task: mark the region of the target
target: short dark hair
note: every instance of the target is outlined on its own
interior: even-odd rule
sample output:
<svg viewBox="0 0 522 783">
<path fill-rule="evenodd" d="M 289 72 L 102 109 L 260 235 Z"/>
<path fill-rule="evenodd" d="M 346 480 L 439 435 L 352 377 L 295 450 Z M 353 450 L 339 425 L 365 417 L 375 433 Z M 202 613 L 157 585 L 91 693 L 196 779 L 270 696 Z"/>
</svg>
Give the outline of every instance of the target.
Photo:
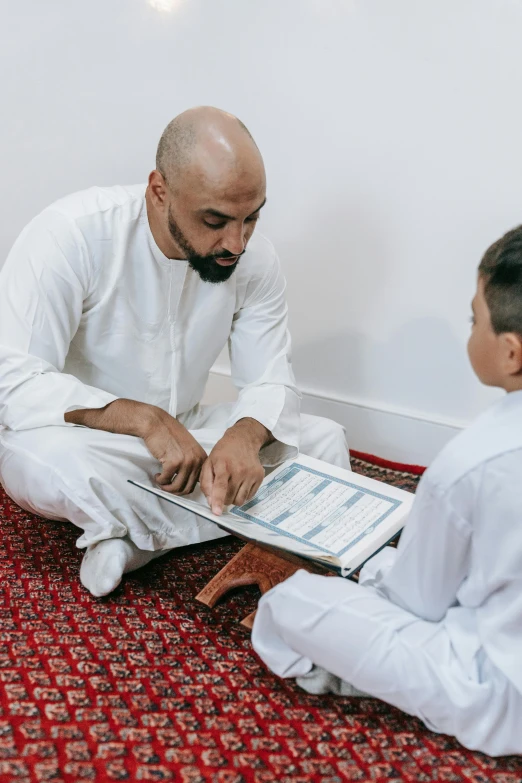
<svg viewBox="0 0 522 783">
<path fill-rule="evenodd" d="M 522 336 L 522 225 L 507 233 L 488 248 L 479 266 L 479 274 L 484 281 L 484 288 L 485 298 L 490 312 L 492 327 L 495 333 L 513 332 Z"/>
</svg>

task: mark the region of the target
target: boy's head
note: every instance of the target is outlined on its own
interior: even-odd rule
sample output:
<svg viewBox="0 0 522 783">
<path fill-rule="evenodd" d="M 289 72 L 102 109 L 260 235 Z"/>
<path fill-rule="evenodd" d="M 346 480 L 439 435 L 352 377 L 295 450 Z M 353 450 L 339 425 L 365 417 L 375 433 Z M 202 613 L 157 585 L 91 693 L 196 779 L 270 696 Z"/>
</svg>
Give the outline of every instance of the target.
<svg viewBox="0 0 522 783">
<path fill-rule="evenodd" d="M 481 381 L 487 385 L 502 387 L 507 391 L 522 389 L 522 225 L 506 234 L 487 250 L 479 266 L 477 290 L 472 303 L 473 315 L 472 333 L 468 345 L 468 352 L 473 369 Z"/>
</svg>

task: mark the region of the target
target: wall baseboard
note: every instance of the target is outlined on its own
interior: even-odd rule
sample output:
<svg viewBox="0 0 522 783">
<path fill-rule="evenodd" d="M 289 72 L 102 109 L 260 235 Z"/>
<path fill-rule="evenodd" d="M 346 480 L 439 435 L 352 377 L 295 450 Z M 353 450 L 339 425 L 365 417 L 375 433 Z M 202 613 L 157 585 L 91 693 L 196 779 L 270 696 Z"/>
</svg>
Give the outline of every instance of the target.
<svg viewBox="0 0 522 783">
<path fill-rule="evenodd" d="M 302 412 L 334 419 L 345 427 L 350 448 L 379 456 L 383 458 L 403 463 L 427 466 L 450 439 L 461 431 L 462 425 L 457 422 L 431 420 L 416 414 L 369 406 L 356 401 L 334 399 L 323 393 L 303 391 Z M 227 371 L 213 370 L 210 375 L 204 402 L 209 404 L 234 400 L 237 395 Z"/>
</svg>

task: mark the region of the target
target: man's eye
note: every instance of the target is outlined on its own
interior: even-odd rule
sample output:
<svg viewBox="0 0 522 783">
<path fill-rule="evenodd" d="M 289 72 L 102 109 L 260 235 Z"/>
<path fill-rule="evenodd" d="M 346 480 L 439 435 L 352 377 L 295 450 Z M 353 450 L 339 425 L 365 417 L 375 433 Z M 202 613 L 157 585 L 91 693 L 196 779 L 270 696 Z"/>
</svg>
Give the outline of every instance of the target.
<svg viewBox="0 0 522 783">
<path fill-rule="evenodd" d="M 204 221 L 205 225 L 210 228 L 216 230 L 224 227 L 225 223 L 224 222 L 216 223 L 211 223 L 207 221 Z"/>
<path fill-rule="evenodd" d="M 247 217 L 245 222 L 255 222 L 260 219 L 260 215 L 257 215 L 253 216 Z"/>
</svg>

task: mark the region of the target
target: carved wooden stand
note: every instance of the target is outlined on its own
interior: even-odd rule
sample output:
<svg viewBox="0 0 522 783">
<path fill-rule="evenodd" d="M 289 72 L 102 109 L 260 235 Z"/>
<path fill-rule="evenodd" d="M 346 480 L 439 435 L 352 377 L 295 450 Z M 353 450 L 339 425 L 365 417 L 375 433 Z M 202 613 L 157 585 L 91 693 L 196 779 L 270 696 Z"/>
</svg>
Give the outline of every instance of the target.
<svg viewBox="0 0 522 783">
<path fill-rule="evenodd" d="M 239 551 L 216 575 L 195 598 L 199 601 L 212 609 L 229 590 L 239 587 L 257 584 L 263 594 L 276 585 L 288 578 L 299 569 L 304 569 L 312 573 L 325 574 L 327 570 L 289 553 L 283 552 L 275 552 L 255 543 L 250 542 Z M 253 628 L 255 610 L 242 620 L 240 624 L 249 629 Z"/>
</svg>

